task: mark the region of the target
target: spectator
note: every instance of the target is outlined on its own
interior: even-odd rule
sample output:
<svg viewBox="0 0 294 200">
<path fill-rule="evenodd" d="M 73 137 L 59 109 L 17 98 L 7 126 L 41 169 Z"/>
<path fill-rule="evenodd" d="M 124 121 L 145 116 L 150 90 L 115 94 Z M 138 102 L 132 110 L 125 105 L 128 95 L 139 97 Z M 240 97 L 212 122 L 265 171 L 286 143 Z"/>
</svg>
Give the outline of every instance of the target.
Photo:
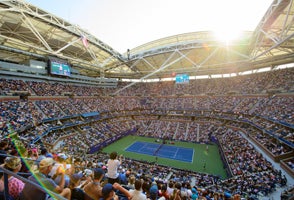
<svg viewBox="0 0 294 200">
<path fill-rule="evenodd" d="M 167 190 L 167 185 L 165 184 L 164 183 L 161 187 L 161 196 L 165 198 L 167 200 L 169 199 L 169 196 Z"/>
<path fill-rule="evenodd" d="M 132 197 L 132 200 L 146 200 L 147 198 L 145 194 L 143 194 L 142 189 L 142 181 L 138 179 L 135 182 L 135 188 L 134 190 L 132 189 L 129 191 Z"/>
<path fill-rule="evenodd" d="M 128 183 L 128 179 L 130 172 L 129 170 L 125 171 L 125 169 L 121 169 L 123 170 L 119 173 L 119 183 L 123 185 L 127 185 Z"/>
<path fill-rule="evenodd" d="M 9 195 L 11 195 L 14 199 L 18 199 L 24 187 L 24 183 L 20 180 L 15 177 L 8 175 L 8 181 Z M 4 168 L 9 170 L 15 173 L 17 173 L 20 171 L 22 164 L 20 158 L 16 157 L 6 157 L 5 161 Z M 4 189 L 4 183 L 3 178 L 2 176 L 0 183 L 0 190 L 3 191 Z"/>
<path fill-rule="evenodd" d="M 102 190 L 102 196 L 101 200 L 117 200 L 119 199 L 117 195 L 115 194 L 115 190 L 112 185 L 113 184 L 108 183 L 105 185 L 104 186 Z"/>
<path fill-rule="evenodd" d="M 118 158 L 117 160 L 118 156 L 117 152 L 112 152 L 110 155 L 110 157 L 107 163 L 108 166 L 107 171 L 108 182 L 112 184 L 116 182 L 118 183 L 119 182 L 119 178 L 118 167 L 121 165 L 122 161 L 122 154 L 119 158 L 119 161 Z"/>
<path fill-rule="evenodd" d="M 121 197 L 120 199 L 116 193 L 114 192 L 118 191 L 121 194 L 123 194 L 125 198 L 130 199 L 131 199 L 131 195 L 130 192 L 119 184 L 117 183 L 112 184 L 108 183 L 104 185 L 102 191 L 102 196 L 101 200 L 108 200 L 115 199 L 113 200 L 124 199 Z"/>
<path fill-rule="evenodd" d="M 0 143 L 0 164 L 3 164 L 6 157 L 5 155 L 7 155 L 6 149 L 8 148 L 8 142 L 6 140 L 2 140 Z"/>
<path fill-rule="evenodd" d="M 198 199 L 198 190 L 197 192 L 196 188 L 193 187 L 192 190 L 192 194 L 191 199 L 194 200 Z"/>
<path fill-rule="evenodd" d="M 158 187 L 156 183 L 154 183 L 156 184 L 152 183 L 153 185 L 151 187 L 149 192 L 150 196 L 150 200 L 156 200 L 158 196 Z"/>
<path fill-rule="evenodd" d="M 173 181 L 169 181 L 167 188 L 167 193 L 169 196 L 173 193 L 174 187 L 174 182 Z"/>
<path fill-rule="evenodd" d="M 62 196 L 69 200 L 71 196 L 71 192 L 69 188 L 64 188 L 65 181 L 64 176 L 64 171 L 59 168 L 58 167 L 57 174 L 61 176 L 61 180 L 58 186 L 56 184 L 53 180 L 53 179 L 47 177 L 47 176 L 52 169 L 52 168 L 54 164 L 54 160 L 51 158 L 45 158 L 40 162 L 39 167 L 39 172 L 36 173 L 28 178 L 29 180 L 41 185 L 47 189 L 48 190 L 57 193 Z M 33 186 L 32 184 L 28 183 L 26 183 L 22 193 L 21 195 L 21 199 L 26 200 L 30 200 L 32 199 L 37 200 L 41 200 L 45 199 L 48 194 L 47 194 Z"/>
<path fill-rule="evenodd" d="M 36 161 L 37 165 L 39 165 L 40 161 L 45 158 L 48 156 L 46 156 L 48 152 L 46 148 L 41 148 L 41 150 L 40 155 Z"/>
<path fill-rule="evenodd" d="M 99 200 L 102 196 L 102 189 L 101 182 L 104 177 L 105 173 L 103 169 L 101 168 L 97 168 L 92 171 L 94 171 L 93 175 L 94 173 L 93 181 L 92 181 L 85 186 L 84 189 L 85 193 L 94 200 Z"/>
<path fill-rule="evenodd" d="M 127 188 L 128 187 L 130 189 L 135 189 L 135 181 L 136 179 L 134 175 L 131 175 L 128 180 Z"/>
<path fill-rule="evenodd" d="M 57 164 L 56 162 L 49 174 L 58 186 L 61 180 L 61 176 L 64 176 L 62 175 L 57 173 L 58 169 L 60 169 L 62 171 L 66 172 L 67 169 L 66 160 L 68 157 L 63 153 L 59 153 L 57 156 Z M 66 188 L 69 184 L 69 174 L 68 176 L 65 172 L 64 174 L 65 182 L 65 186 Z"/>
<path fill-rule="evenodd" d="M 82 173 L 77 173 L 70 176 L 70 182 L 69 187 L 71 190 L 71 200 L 84 200 L 89 199 L 84 191 L 81 187 L 80 183 L 82 179 L 83 175 Z"/>
</svg>

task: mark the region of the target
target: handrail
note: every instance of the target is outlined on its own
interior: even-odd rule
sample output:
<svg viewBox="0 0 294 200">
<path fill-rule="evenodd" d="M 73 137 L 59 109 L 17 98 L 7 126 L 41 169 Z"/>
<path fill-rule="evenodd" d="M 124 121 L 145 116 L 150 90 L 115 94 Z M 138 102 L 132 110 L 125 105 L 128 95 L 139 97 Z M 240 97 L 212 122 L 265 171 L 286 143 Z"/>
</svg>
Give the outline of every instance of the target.
<svg viewBox="0 0 294 200">
<path fill-rule="evenodd" d="M 31 181 L 26 178 L 23 177 L 0 166 L 0 172 L 4 172 L 4 183 L 5 187 L 4 191 L 5 199 L 7 199 L 8 191 L 8 178 L 5 178 L 5 177 L 7 174 L 13 176 L 22 181 L 26 184 L 27 183 L 31 184 L 39 190 L 40 190 L 45 193 L 47 193 L 51 196 L 54 196 L 55 199 L 60 200 L 65 200 L 67 199 L 63 197 L 56 193 L 46 189 L 42 187 L 36 183 L 35 183 Z"/>
</svg>

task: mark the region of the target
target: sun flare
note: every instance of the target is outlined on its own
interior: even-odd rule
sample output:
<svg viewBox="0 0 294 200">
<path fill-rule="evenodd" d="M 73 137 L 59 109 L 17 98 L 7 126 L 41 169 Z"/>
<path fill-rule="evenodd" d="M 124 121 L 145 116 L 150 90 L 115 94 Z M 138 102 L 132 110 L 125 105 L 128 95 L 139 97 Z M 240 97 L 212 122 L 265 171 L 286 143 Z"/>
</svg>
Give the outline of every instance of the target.
<svg viewBox="0 0 294 200">
<path fill-rule="evenodd" d="M 224 28 L 220 29 L 217 29 L 213 30 L 214 37 L 221 42 L 226 43 L 224 44 L 229 44 L 235 40 L 239 39 L 241 35 L 242 30 L 238 30 L 230 28 Z"/>
</svg>

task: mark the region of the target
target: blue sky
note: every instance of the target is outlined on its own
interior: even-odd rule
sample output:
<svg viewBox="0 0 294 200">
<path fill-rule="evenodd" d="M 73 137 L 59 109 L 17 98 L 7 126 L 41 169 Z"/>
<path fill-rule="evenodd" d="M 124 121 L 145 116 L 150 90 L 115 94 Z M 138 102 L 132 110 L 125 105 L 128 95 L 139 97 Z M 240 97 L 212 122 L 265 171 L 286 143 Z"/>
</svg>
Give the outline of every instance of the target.
<svg viewBox="0 0 294 200">
<path fill-rule="evenodd" d="M 26 0 L 27 2 L 45 10 L 50 13 L 62 18 L 73 24 L 77 24 L 122 54 L 128 50 L 154 40 L 173 35 L 190 32 L 205 31 L 217 31 L 225 35 L 231 32 L 246 30 L 254 30 L 269 7 L 272 2 L 271 0 L 180 0 L 85 0 Z"/>
</svg>

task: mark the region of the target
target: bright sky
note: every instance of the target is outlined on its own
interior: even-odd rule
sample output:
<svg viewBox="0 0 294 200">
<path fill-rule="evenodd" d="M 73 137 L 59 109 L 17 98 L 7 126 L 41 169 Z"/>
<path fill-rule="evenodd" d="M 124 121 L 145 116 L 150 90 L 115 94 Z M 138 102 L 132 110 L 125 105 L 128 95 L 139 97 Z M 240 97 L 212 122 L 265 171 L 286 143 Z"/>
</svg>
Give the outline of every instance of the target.
<svg viewBox="0 0 294 200">
<path fill-rule="evenodd" d="M 77 24 L 83 29 L 88 31 L 102 41 L 121 53 L 125 53 L 127 49 L 131 49 L 154 40 L 174 35 L 191 32 L 217 30 L 226 35 L 229 31 L 233 32 L 246 30 L 253 31 L 261 20 L 267 10 L 271 4 L 272 0 L 178 0 L 82 0 L 25 0 L 32 4 L 73 24 Z"/>
</svg>

